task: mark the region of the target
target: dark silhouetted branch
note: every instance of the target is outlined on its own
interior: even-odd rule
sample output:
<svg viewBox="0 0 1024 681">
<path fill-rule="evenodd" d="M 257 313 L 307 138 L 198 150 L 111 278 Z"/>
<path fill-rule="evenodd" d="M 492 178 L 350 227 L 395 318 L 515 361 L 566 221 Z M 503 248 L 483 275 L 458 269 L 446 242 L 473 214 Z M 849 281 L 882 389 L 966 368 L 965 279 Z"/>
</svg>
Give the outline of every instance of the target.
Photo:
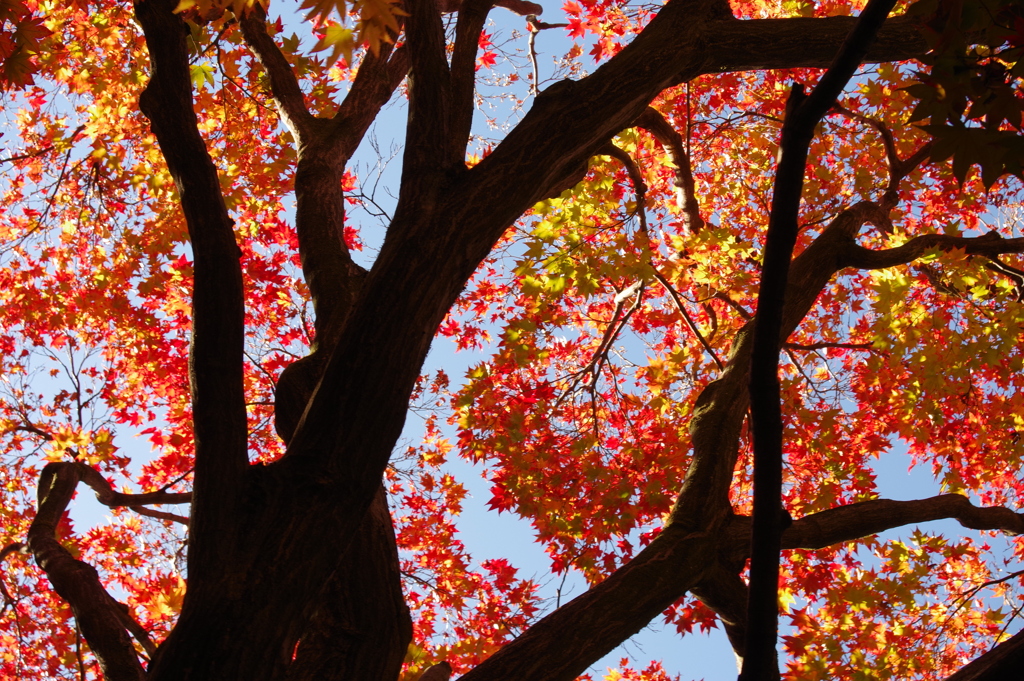
<svg viewBox="0 0 1024 681">
<path fill-rule="evenodd" d="M 82 633 L 99 662 L 105 678 L 114 681 L 143 681 L 144 672 L 126 629 L 127 612 L 106 591 L 101 584 L 96 570 L 90 565 L 73 557 L 56 538 L 57 527 L 80 479 L 80 471 L 77 464 L 69 462 L 47 463 L 40 475 L 38 490 L 38 511 L 29 529 L 26 545 L 40 567 L 44 570 L 54 589 L 70 606 Z"/>
<path fill-rule="evenodd" d="M 881 269 L 906 264 L 933 250 L 963 250 L 969 255 L 982 255 L 992 257 L 1008 253 L 1024 253 L 1024 237 L 1006 239 L 994 231 L 979 237 L 958 237 L 936 234 L 915 237 L 899 247 L 881 250 L 873 250 L 851 243 L 842 254 L 842 266 L 860 269 Z"/>
<path fill-rule="evenodd" d="M 470 135 L 475 107 L 476 69 L 476 56 L 478 51 L 479 39 L 489 11 L 494 3 L 490 0 L 465 0 L 460 7 L 456 27 L 456 35 L 451 62 L 451 145 L 464 151 Z"/>
<path fill-rule="evenodd" d="M 189 588 L 221 570 L 239 534 L 237 526 L 243 476 L 248 466 L 247 421 L 243 383 L 244 306 L 239 250 L 223 198 L 217 172 L 199 132 L 194 108 L 186 38 L 189 32 L 182 17 L 174 12 L 177 0 L 138 0 L 135 4 L 136 19 L 144 31 L 152 66 L 151 78 L 138 102 L 148 119 L 178 190 L 194 256 L 192 335 L 190 370 L 195 446 L 195 469 L 189 555 Z"/>
<path fill-rule="evenodd" d="M 863 60 L 868 48 L 894 5 L 896 0 L 870 0 L 830 66 L 810 95 L 804 95 L 802 86 L 794 86 L 787 104 L 782 132 L 781 155 L 776 174 L 755 322 L 749 386 L 754 458 L 754 500 L 747 634 L 741 681 L 772 681 L 779 677 L 777 654 L 779 557 L 784 518 L 781 503 L 783 448 L 783 431 L 778 364 L 790 265 L 798 231 L 798 218 L 808 149 L 815 129 Z"/>
</svg>

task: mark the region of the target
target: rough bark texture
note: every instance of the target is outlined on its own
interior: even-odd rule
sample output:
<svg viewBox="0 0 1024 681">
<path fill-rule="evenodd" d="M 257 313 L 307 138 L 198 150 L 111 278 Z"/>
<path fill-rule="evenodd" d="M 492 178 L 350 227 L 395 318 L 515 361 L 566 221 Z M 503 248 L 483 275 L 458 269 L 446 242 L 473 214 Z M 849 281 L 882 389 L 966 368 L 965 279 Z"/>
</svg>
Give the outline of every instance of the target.
<svg viewBox="0 0 1024 681">
<path fill-rule="evenodd" d="M 449 67 L 438 5 L 432 0 L 406 0 L 405 47 L 368 58 L 336 115 L 324 120 L 309 114 L 294 75 L 255 13 L 241 23 L 246 40 L 266 70 L 279 110 L 298 140 L 297 223 L 303 267 L 317 313 L 315 352 L 286 370 L 278 388 L 277 429 L 289 444 L 286 456 L 271 465 L 248 464 L 242 376 L 243 303 L 238 251 L 213 164 L 197 128 L 192 104 L 184 24 L 173 11 L 178 0 L 136 0 L 135 11 L 149 47 L 153 75 L 141 101 L 178 188 L 196 260 L 192 368 L 196 453 L 188 562 L 188 590 L 181 617 L 144 675 L 149 680 L 395 679 L 409 639 L 409 619 L 401 595 L 393 530 L 381 489 L 381 476 L 403 426 L 409 397 L 436 329 L 478 265 L 523 211 L 567 182 L 618 132 L 638 121 L 659 91 L 700 75 L 730 70 L 827 65 L 855 21 L 849 18 L 737 21 L 724 0 L 671 0 L 633 42 L 589 77 L 548 87 L 495 151 L 470 170 L 463 163 L 472 112 L 475 47 L 489 3 L 467 0 Z M 572 679 L 691 589 L 721 615 L 740 654 L 744 632 L 737 604 L 745 597 L 738 573 L 749 552 L 749 519 L 733 517 L 728 498 L 747 401 L 752 335 L 750 325 L 739 332 L 719 378 L 702 390 L 691 420 L 693 455 L 668 526 L 647 548 L 602 583 L 555 611 L 463 678 L 549 681 Z M 380 254 L 368 273 L 353 264 L 342 238 L 341 172 L 371 122 L 408 71 L 411 77 L 410 119 L 399 202 Z M 83 633 L 111 679 L 142 679 L 144 674 L 125 631 L 130 628 L 90 567 L 71 558 L 54 540 L 55 525 L 80 477 L 76 468 L 47 469 L 28 547 L 81 621 Z M 935 238 L 889 251 L 870 252 L 853 243 L 859 228 L 879 214 L 879 206 L 863 203 L 840 214 L 791 265 L 779 340 L 791 334 L 829 280 L 843 267 L 887 267 L 911 261 L 930 247 L 953 247 L 991 255 L 1024 250 L 1024 240 Z M 928 517 L 955 517 L 971 525 L 1020 532 L 1021 517 L 1005 509 L 976 509 L 959 497 L 915 502 L 869 502 L 798 520 L 782 537 L 783 546 L 826 544 Z M 924 39 L 909 21 L 887 21 L 866 58 L 871 61 L 903 60 L 924 53 Z M 139 498 L 107 497 L 111 504 L 141 505 Z M 503 2 L 518 11 L 531 3 Z"/>
</svg>

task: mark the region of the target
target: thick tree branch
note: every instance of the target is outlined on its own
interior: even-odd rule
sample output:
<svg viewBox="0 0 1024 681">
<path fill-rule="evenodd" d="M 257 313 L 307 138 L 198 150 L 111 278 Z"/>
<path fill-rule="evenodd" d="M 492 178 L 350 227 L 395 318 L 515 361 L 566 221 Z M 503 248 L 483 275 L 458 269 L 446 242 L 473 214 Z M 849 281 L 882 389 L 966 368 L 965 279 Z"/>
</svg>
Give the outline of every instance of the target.
<svg viewBox="0 0 1024 681">
<path fill-rule="evenodd" d="M 1024 238 L 1004 238 L 996 232 L 990 232 L 980 237 L 957 237 L 937 234 L 917 236 L 897 248 L 878 250 L 868 249 L 855 244 L 849 244 L 842 254 L 842 266 L 860 269 L 881 269 L 906 264 L 920 257 L 929 251 L 937 249 L 946 251 L 955 250 L 963 250 L 969 255 L 980 255 L 992 257 L 1007 253 L 1024 253 Z"/>
<path fill-rule="evenodd" d="M 878 499 L 841 506 L 809 515 L 796 520 L 782 533 L 782 549 L 802 549 L 817 550 L 845 542 L 857 540 L 900 527 L 938 520 L 953 519 L 968 529 L 1003 532 L 1014 536 L 1024 534 L 1024 513 L 1017 513 L 1005 507 L 975 507 L 965 495 L 947 494 L 922 499 L 906 501 Z M 751 521 L 750 516 L 734 516 L 724 533 L 728 536 L 723 551 L 729 562 L 741 564 L 749 555 L 749 537 Z"/>
<path fill-rule="evenodd" d="M 808 67 L 828 68 L 838 49 L 858 21 L 855 17 L 838 16 L 825 18 L 795 18 L 722 21 L 709 34 L 708 46 L 709 54 L 708 72 L 719 72 Z M 863 58 L 866 63 L 904 61 L 922 57 L 929 49 L 917 23 L 912 17 L 898 16 L 887 20 Z M 681 77 L 677 82 L 684 82 L 689 78 Z"/>
<path fill-rule="evenodd" d="M 655 540 L 632 560 L 604 581 L 531 626 L 522 636 L 507 644 L 490 658 L 462 677 L 463 681 L 523 681 L 570 681 L 584 672 L 588 666 L 641 629 L 679 597 L 698 583 L 713 559 L 714 531 L 689 534 L 679 526 L 666 528 Z"/>
<path fill-rule="evenodd" d="M 861 63 L 872 41 L 895 4 L 895 0 L 870 0 L 833 62 L 809 96 L 804 97 L 802 87 L 793 86 L 782 130 L 781 155 L 776 176 L 755 319 L 750 375 L 750 397 L 754 467 L 754 490 L 751 559 L 747 633 L 741 681 L 772 681 L 779 676 L 777 654 L 779 558 L 783 516 L 781 503 L 783 450 L 783 429 L 778 365 L 787 285 L 791 259 L 798 231 L 798 218 L 808 149 L 816 127 Z"/>
<path fill-rule="evenodd" d="M 140 99 L 140 108 L 149 119 L 179 193 L 191 241 L 194 258 L 193 325 L 190 365 L 196 458 L 189 558 L 189 588 L 221 569 L 237 535 L 237 515 L 243 471 L 247 468 L 247 422 L 243 384 L 244 305 L 239 251 L 221 191 L 216 169 L 199 134 L 193 106 L 185 23 L 174 11 L 176 0 L 136 0 L 135 15 L 145 34 L 152 67 L 151 79 Z"/>
<path fill-rule="evenodd" d="M 46 573 L 55 590 L 70 606 L 85 638 L 98 659 L 105 678 L 114 681 L 142 681 L 145 674 L 126 630 L 124 618 L 126 614 L 101 585 L 97 571 L 90 565 L 74 558 L 55 538 L 57 527 L 80 479 L 80 470 L 77 464 L 68 462 L 46 464 L 40 476 L 38 491 L 38 511 L 28 531 L 27 546 L 39 565 Z"/>
<path fill-rule="evenodd" d="M 1003 507 L 976 507 L 964 495 L 948 494 L 913 501 L 873 500 L 826 510 L 797 520 L 784 532 L 782 542 L 784 548 L 817 549 L 843 542 L 850 541 L 907 525 L 942 519 L 955 519 L 968 529 L 1000 531 L 1013 535 L 1024 534 L 1024 515 Z"/>
<path fill-rule="evenodd" d="M 453 166 L 453 147 L 449 133 L 451 110 L 451 76 L 447 60 L 444 30 L 435 0 L 409 0 L 404 4 L 409 14 L 406 20 L 406 35 L 410 52 L 409 117 L 402 175 L 402 192 L 400 204 L 410 189 L 416 196 L 424 187 L 424 183 L 431 185 L 438 181 L 437 170 Z M 463 161 L 464 147 L 459 154 L 458 162 Z"/>
</svg>

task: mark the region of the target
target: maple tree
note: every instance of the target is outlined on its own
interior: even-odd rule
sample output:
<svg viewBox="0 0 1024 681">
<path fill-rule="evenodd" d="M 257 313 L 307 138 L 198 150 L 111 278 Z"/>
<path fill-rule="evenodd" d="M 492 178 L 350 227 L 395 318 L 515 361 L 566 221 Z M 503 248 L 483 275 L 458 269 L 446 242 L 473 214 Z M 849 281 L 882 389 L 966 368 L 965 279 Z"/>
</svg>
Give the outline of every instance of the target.
<svg viewBox="0 0 1024 681">
<path fill-rule="evenodd" d="M 563 23 L 540 22 L 541 6 L 521 0 L 305 2 L 316 40 L 302 40 L 265 5 L 249 1 L 0 0 L 4 133 L 0 331 L 3 527 L 0 671 L 9 678 L 206 679 L 435 679 L 572 679 L 659 616 L 683 633 L 722 625 L 739 657 L 760 646 L 748 678 L 946 678 L 996 678 L 1021 660 L 1022 635 L 1009 636 L 1021 611 L 1024 460 L 1024 238 L 1019 234 L 1024 13 L 1010 0 L 924 0 L 869 31 L 850 1 L 671 0 L 663 5 L 597 0 L 566 1 Z M 475 563 L 457 533 L 464 488 L 446 465 L 456 455 L 479 465 L 492 485 L 490 507 L 528 519 L 556 574 L 580 571 L 592 588 L 554 609 L 508 557 Z M 399 192 L 380 239 L 350 214 L 374 198 L 349 166 L 368 129 L 397 91 L 409 96 Z M 901 446 L 936 475 L 944 494 L 912 501 L 878 499 L 875 464 Z M 770 436 L 784 456 L 752 519 L 754 479 L 771 470 L 753 433 L 773 401 L 781 408 Z M 460 382 L 423 364 L 435 336 L 482 355 Z M 565 79 L 541 82 L 534 40 L 563 29 L 573 41 L 559 62 Z M 486 24 L 493 5 L 521 16 L 526 53 L 515 54 Z M 67 509 L 84 486 L 111 510 L 107 521 L 79 532 Z M 516 124 L 483 130 L 474 112 L 493 96 L 511 100 Z M 919 529 L 894 540 L 878 533 L 945 517 L 968 528 L 951 537 Z M 662 664 L 624 662 L 608 679 L 668 679 Z M 796 258 L 767 238 L 769 217 L 790 227 Z M 423 417 L 422 439 L 398 447 L 410 406 Z M 755 550 L 770 576 L 747 589 L 752 523 Z M 784 656 L 773 660 L 778 616 Z"/>
</svg>

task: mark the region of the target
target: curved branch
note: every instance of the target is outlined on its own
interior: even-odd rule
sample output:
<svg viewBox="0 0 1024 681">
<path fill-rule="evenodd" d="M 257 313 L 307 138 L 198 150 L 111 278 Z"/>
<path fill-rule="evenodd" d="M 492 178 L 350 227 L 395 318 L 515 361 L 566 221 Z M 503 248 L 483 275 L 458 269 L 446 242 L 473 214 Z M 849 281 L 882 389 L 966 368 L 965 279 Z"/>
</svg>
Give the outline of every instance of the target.
<svg viewBox="0 0 1024 681">
<path fill-rule="evenodd" d="M 850 504 L 811 514 L 794 521 L 783 533 L 781 544 L 783 549 L 817 550 L 845 542 L 857 540 L 900 527 L 937 520 L 954 519 L 966 528 L 987 531 L 999 531 L 1013 536 L 1024 534 L 1024 513 L 1017 513 L 1005 507 L 976 507 L 964 495 L 947 494 L 922 499 L 906 501 L 878 499 Z M 750 554 L 749 542 L 751 522 L 750 516 L 733 516 L 722 533 L 728 537 L 723 543 L 722 554 L 729 563 L 741 564 Z"/>
<path fill-rule="evenodd" d="M 932 143 L 928 141 L 906 159 L 901 159 L 896 149 L 894 136 L 890 128 L 881 120 L 852 111 L 841 105 L 836 103 L 833 110 L 849 118 L 860 122 L 873 128 L 881 137 L 887 160 L 889 177 L 880 207 L 881 211 L 886 215 L 885 225 L 879 226 L 889 234 L 893 231 L 891 223 L 888 219 L 888 214 L 899 202 L 898 190 L 900 182 L 919 165 L 927 159 L 930 154 Z"/>
<path fill-rule="evenodd" d="M 947 235 L 933 234 L 915 237 L 899 247 L 881 250 L 868 249 L 851 242 L 841 255 L 843 267 L 850 267 L 860 269 L 882 269 L 909 263 L 931 250 L 938 249 L 946 251 L 955 250 L 963 250 L 969 255 L 981 255 L 992 257 L 1007 253 L 1024 253 L 1024 237 L 1006 239 L 994 231 L 979 237 L 956 237 Z"/>
<path fill-rule="evenodd" d="M 314 305 L 316 334 L 314 350 L 330 345 L 347 316 L 361 286 L 365 271 L 353 262 L 344 237 L 345 206 L 341 186 L 346 164 L 355 152 L 367 130 L 407 73 L 409 64 L 407 48 L 393 50 L 390 44 L 384 43 L 376 55 L 371 52 L 365 54 L 351 89 L 331 120 L 312 119 L 307 136 L 299 140 L 299 159 L 295 175 L 296 209 L 296 229 L 303 272 Z"/>
<path fill-rule="evenodd" d="M 25 554 L 29 553 L 28 547 L 23 542 L 14 542 L 4 547 L 0 552 L 0 568 L 9 555 L 16 553 Z M 8 590 L 2 574 L 0 574 L 0 594 L 3 598 L 3 605 L 0 609 L 0 615 L 6 612 L 7 607 L 15 603 L 15 599 L 13 598 Z"/>
<path fill-rule="evenodd" d="M 634 189 L 636 200 L 636 207 L 635 212 L 640 222 L 640 226 L 644 233 L 648 235 L 648 225 L 646 215 L 646 193 L 648 189 L 638 166 L 629 153 L 609 141 L 599 149 L 596 155 L 606 155 L 620 162 L 626 170 Z"/>
<path fill-rule="evenodd" d="M 92 488 L 99 502 L 109 507 L 127 507 L 141 515 L 158 519 L 176 522 L 185 525 L 189 525 L 189 519 L 183 516 L 162 511 L 146 508 L 144 504 L 172 504 L 191 503 L 192 493 L 182 493 L 154 492 L 138 494 L 123 493 L 115 491 L 108 481 L 99 472 L 82 462 L 75 462 L 78 469 L 80 480 Z"/>
<path fill-rule="evenodd" d="M 701 216 L 699 204 L 696 197 L 695 184 L 692 173 L 691 160 L 685 149 L 683 138 L 655 108 L 648 107 L 636 121 L 635 125 L 647 131 L 666 149 L 675 167 L 675 182 L 677 202 L 684 214 L 684 225 L 688 234 L 694 234 L 704 227 L 706 223 Z"/>
<path fill-rule="evenodd" d="M 1000 531 L 1013 535 L 1024 534 L 1024 515 L 1003 507 L 975 507 L 965 495 L 947 494 L 913 501 L 871 500 L 827 510 L 796 520 L 783 534 L 782 543 L 784 548 L 818 549 L 835 544 L 868 536 L 906 525 L 944 519 L 954 519 L 967 529 Z"/>
<path fill-rule="evenodd" d="M 160 520 L 175 522 L 187 526 L 190 524 L 190 518 L 176 514 L 152 509 L 142 506 L 128 506 L 129 509 L 140 515 Z"/>
<path fill-rule="evenodd" d="M 80 471 L 77 464 L 68 462 L 47 463 L 40 476 L 38 491 L 38 508 L 36 516 L 29 528 L 26 545 L 47 575 L 54 589 L 70 606 L 85 638 L 99 661 L 104 677 L 113 681 L 143 681 L 144 672 L 125 627 L 126 613 L 101 585 L 97 571 L 90 565 L 73 557 L 55 538 L 57 527 L 80 479 Z"/>
<path fill-rule="evenodd" d="M 100 472 L 82 462 L 73 463 L 78 469 L 80 480 L 90 487 L 95 493 L 97 500 L 108 507 L 131 507 L 149 504 L 177 504 L 192 503 L 192 494 L 188 492 L 182 493 L 171 493 L 161 491 L 137 494 L 132 494 L 117 492 Z"/>
</svg>

